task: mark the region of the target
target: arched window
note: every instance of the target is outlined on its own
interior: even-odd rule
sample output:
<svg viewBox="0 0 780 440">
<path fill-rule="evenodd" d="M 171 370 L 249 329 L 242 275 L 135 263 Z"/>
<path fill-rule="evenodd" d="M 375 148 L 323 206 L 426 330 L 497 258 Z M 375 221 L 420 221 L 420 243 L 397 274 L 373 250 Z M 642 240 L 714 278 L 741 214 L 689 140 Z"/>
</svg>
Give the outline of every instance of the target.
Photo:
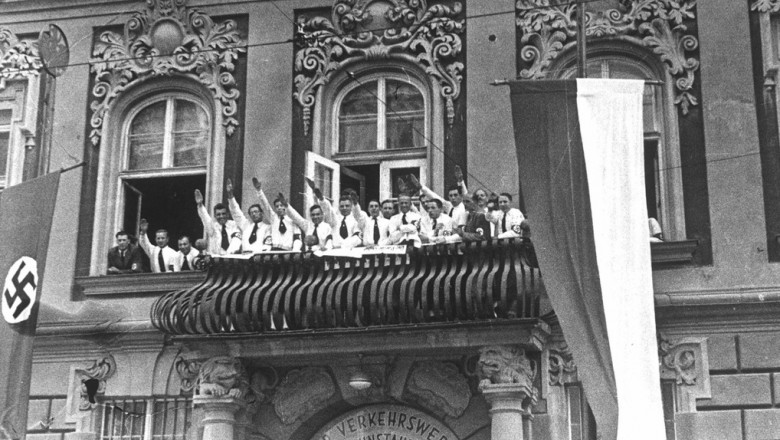
<svg viewBox="0 0 780 440">
<path fill-rule="evenodd" d="M 119 177 L 122 183 L 121 198 L 124 204 L 121 224 L 117 226 L 133 233 L 137 230 L 139 218 L 147 218 L 151 231 L 162 228 L 169 231 L 169 245 L 175 248 L 176 237 L 187 235 L 193 240 L 202 235 L 202 228 L 194 207 L 193 194 L 194 189 L 205 190 L 208 158 L 211 145 L 211 118 L 208 110 L 196 97 L 181 93 L 156 94 L 132 106 L 124 120 L 122 165 Z"/>
<path fill-rule="evenodd" d="M 589 57 L 586 68 L 588 78 L 640 79 L 645 80 L 660 80 L 664 85 L 650 84 L 645 85 L 643 104 L 643 117 L 646 191 L 648 215 L 658 220 L 661 224 L 665 240 L 682 240 L 686 238 L 685 230 L 679 145 L 679 139 L 673 95 L 673 81 L 665 70 L 654 67 L 624 54 L 600 53 L 596 50 L 596 54 Z M 564 78 L 572 78 L 576 76 L 576 67 L 569 59 L 560 76 Z"/>
<path fill-rule="evenodd" d="M 433 122 L 437 104 L 427 79 L 424 75 L 389 64 L 372 67 L 362 72 L 357 68 L 350 74 L 335 78 L 327 87 L 322 101 L 326 107 L 320 110 L 320 142 L 315 141 L 314 154 L 309 154 L 308 174 L 313 176 L 329 192 L 349 187 L 357 191 L 364 206 L 369 199 L 383 199 L 397 196 L 397 178 L 412 174 L 425 183 L 429 183 L 430 149 L 437 128 Z M 317 178 L 320 176 L 339 176 L 338 179 Z"/>
</svg>

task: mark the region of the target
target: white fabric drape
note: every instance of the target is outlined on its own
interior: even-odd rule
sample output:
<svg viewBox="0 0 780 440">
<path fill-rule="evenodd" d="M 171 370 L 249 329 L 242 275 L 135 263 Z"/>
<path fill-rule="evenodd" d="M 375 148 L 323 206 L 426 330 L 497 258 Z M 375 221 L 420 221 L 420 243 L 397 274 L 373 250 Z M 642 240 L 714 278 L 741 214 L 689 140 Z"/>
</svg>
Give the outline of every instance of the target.
<svg viewBox="0 0 780 440">
<path fill-rule="evenodd" d="M 577 104 L 591 204 L 598 267 L 618 399 L 617 440 L 665 439 L 665 432 L 661 398 L 651 268 L 651 261 L 645 196 L 642 103 L 644 84 L 642 80 L 577 79 Z"/>
</svg>

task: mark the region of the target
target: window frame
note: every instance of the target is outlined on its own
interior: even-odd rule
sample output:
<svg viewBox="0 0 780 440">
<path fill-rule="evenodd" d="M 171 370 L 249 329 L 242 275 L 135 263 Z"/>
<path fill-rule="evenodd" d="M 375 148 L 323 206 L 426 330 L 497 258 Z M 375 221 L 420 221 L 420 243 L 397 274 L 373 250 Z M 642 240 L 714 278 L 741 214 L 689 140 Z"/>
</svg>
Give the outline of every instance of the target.
<svg viewBox="0 0 780 440">
<path fill-rule="evenodd" d="M 206 183 L 205 204 L 209 206 L 221 199 L 224 169 L 227 132 L 223 123 L 223 105 L 206 87 L 185 75 L 171 75 L 170 77 L 150 78 L 134 84 L 112 103 L 104 118 L 100 155 L 98 159 L 97 187 L 94 213 L 89 276 L 102 276 L 106 274 L 108 250 L 115 245 L 114 233 L 123 228 L 124 218 L 124 209 L 123 172 L 127 155 L 126 136 L 126 126 L 131 112 L 144 107 L 142 103 L 149 99 L 153 100 L 161 95 L 178 94 L 198 103 L 205 109 L 209 119 L 210 133 L 205 170 L 201 167 L 191 168 L 182 167 L 170 174 L 175 168 L 164 170 L 160 175 L 160 169 L 143 171 L 133 176 L 138 177 L 152 177 L 178 175 L 205 174 Z"/>
<path fill-rule="evenodd" d="M 647 79 L 658 80 L 662 82 L 656 94 L 657 109 L 655 110 L 661 132 L 643 132 L 643 140 L 657 140 L 657 149 L 658 165 L 656 169 L 656 193 L 659 200 L 660 218 L 656 218 L 662 226 L 664 241 L 683 241 L 687 239 L 683 193 L 682 164 L 680 153 L 680 139 L 677 110 L 674 100 L 674 79 L 664 67 L 655 61 L 654 56 L 649 56 L 644 49 L 617 43 L 604 43 L 589 46 L 588 63 L 599 61 L 617 61 L 633 65 L 647 75 Z M 572 53 L 561 58 L 550 71 L 552 77 L 573 78 L 576 74 L 576 56 Z"/>
<path fill-rule="evenodd" d="M 10 124 L 0 126 L 0 132 L 8 133 L 8 149 L 6 161 L 6 168 L 0 176 L 0 190 L 21 183 L 24 177 L 25 160 L 28 148 L 37 148 L 35 142 L 37 129 L 36 125 L 37 121 L 38 105 L 40 89 L 40 79 L 37 75 L 21 78 L 7 79 L 5 87 L 0 93 L 0 109 L 4 110 L 8 109 L 12 110 Z"/>
</svg>

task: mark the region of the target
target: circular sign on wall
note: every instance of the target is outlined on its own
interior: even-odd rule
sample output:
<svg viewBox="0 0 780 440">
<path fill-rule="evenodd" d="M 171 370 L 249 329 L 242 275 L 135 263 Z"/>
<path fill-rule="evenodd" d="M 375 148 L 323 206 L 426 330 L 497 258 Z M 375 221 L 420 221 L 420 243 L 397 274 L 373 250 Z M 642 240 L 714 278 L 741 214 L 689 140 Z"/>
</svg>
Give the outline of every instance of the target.
<svg viewBox="0 0 780 440">
<path fill-rule="evenodd" d="M 25 321 L 29 318 L 37 297 L 38 275 L 36 260 L 30 257 L 25 256 L 18 259 L 11 267 L 5 279 L 2 298 L 2 313 L 5 320 L 11 324 L 15 324 Z"/>
<path fill-rule="evenodd" d="M 455 434 L 440 420 L 418 410 L 404 406 L 379 404 L 363 407 L 340 416 L 325 425 L 312 440 L 458 440 Z"/>
</svg>

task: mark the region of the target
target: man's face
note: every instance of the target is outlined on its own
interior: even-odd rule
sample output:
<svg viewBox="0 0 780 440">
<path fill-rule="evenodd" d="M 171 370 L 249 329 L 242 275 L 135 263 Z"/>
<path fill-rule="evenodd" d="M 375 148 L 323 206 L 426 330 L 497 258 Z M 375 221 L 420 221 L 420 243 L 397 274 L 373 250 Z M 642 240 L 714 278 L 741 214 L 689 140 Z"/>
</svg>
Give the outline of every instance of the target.
<svg viewBox="0 0 780 440">
<path fill-rule="evenodd" d="M 463 202 L 465 209 L 469 212 L 474 212 L 476 209 L 476 204 L 470 199 L 464 199 Z"/>
<path fill-rule="evenodd" d="M 395 208 L 393 203 L 391 202 L 387 202 L 382 205 L 382 212 L 383 216 L 387 219 L 391 218 L 395 213 Z"/>
<path fill-rule="evenodd" d="M 157 232 L 156 235 L 156 242 L 157 246 L 162 247 L 163 247 L 167 246 L 168 242 L 168 234 L 165 232 Z"/>
<path fill-rule="evenodd" d="M 411 204 L 411 198 L 408 196 L 399 196 L 398 201 L 399 209 L 401 213 L 406 213 L 410 210 Z"/>
<path fill-rule="evenodd" d="M 479 206 L 485 206 L 488 200 L 488 196 L 487 193 L 483 190 L 480 189 L 475 192 L 475 196 L 477 197 Z"/>
<path fill-rule="evenodd" d="M 350 214 L 352 210 L 352 202 L 349 200 L 341 200 L 339 203 L 339 210 L 342 216 L 346 216 Z"/>
<path fill-rule="evenodd" d="M 319 225 L 322 222 L 323 218 L 323 213 L 322 209 L 317 208 L 310 211 L 310 216 L 312 221 L 315 225 Z"/>
<path fill-rule="evenodd" d="M 429 216 L 434 219 L 437 219 L 441 213 L 441 209 L 436 203 L 431 201 L 432 202 L 428 202 L 426 206 Z"/>
<path fill-rule="evenodd" d="M 186 255 L 189 254 L 190 250 L 191 250 L 191 246 L 190 242 L 188 238 L 185 237 L 178 240 L 178 247 L 181 252 Z"/>
<path fill-rule="evenodd" d="M 501 211 L 506 212 L 511 208 L 511 202 L 508 197 L 504 196 L 499 196 L 498 200 L 499 208 Z"/>
<path fill-rule="evenodd" d="M 228 216 L 227 209 L 225 208 L 221 208 L 214 211 L 214 215 L 216 220 L 220 225 L 224 225 L 227 221 L 228 220 Z"/>
<path fill-rule="evenodd" d="M 128 249 L 127 248 L 129 247 L 129 243 L 130 243 L 128 235 L 124 234 L 126 235 L 118 235 L 116 238 L 117 244 L 119 249 L 123 251 Z"/>
<path fill-rule="evenodd" d="M 375 201 L 371 201 L 368 206 L 369 212 L 372 218 L 376 218 L 380 215 L 381 209 L 379 203 Z"/>
<path fill-rule="evenodd" d="M 275 202 L 274 205 L 275 212 L 276 212 L 278 216 L 283 217 L 281 216 L 286 216 L 287 206 L 281 202 Z"/>
<path fill-rule="evenodd" d="M 253 206 L 248 210 L 250 217 L 254 223 L 258 223 L 262 221 L 263 219 L 263 214 L 259 207 L 255 206 Z"/>
<path fill-rule="evenodd" d="M 462 195 L 456 190 L 450 190 L 448 194 L 449 201 L 455 206 L 459 205 L 462 201 Z"/>
</svg>

